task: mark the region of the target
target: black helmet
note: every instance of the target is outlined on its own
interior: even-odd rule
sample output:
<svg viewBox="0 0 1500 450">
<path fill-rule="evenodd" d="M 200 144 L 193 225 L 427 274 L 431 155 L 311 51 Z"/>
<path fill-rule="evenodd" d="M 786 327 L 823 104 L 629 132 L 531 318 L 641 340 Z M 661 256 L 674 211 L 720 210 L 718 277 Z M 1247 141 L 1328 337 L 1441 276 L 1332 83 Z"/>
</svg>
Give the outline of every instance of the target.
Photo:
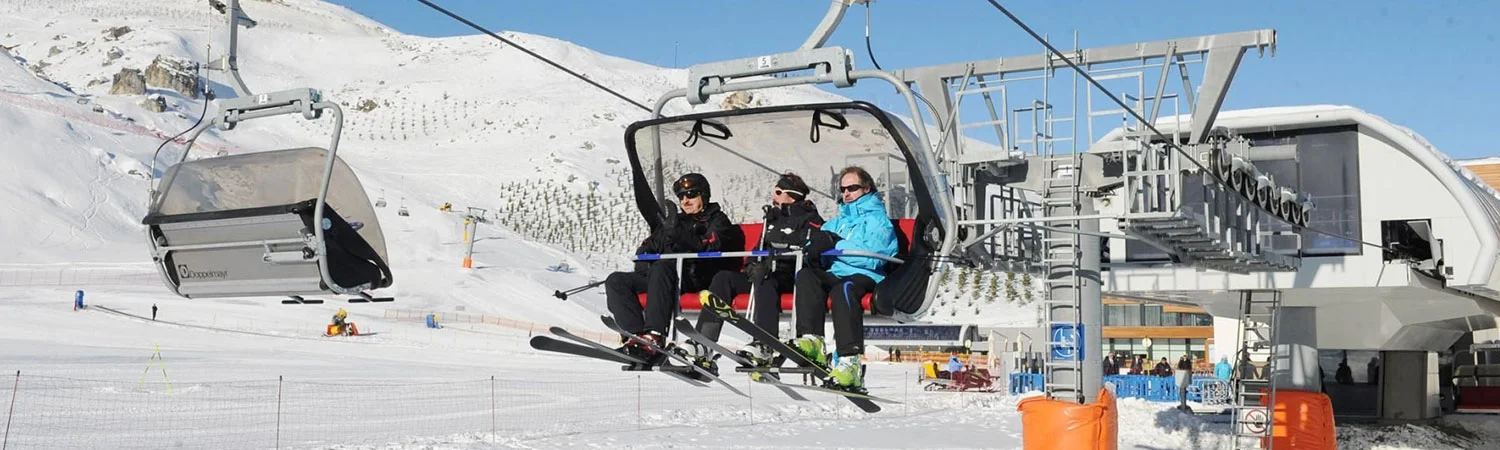
<svg viewBox="0 0 1500 450">
<path fill-rule="evenodd" d="M 689 193 L 695 193 L 705 198 L 711 197 L 711 189 L 708 180 L 702 175 L 698 173 L 690 173 L 679 177 L 673 185 L 673 190 L 674 194 L 681 198 Z"/>
</svg>

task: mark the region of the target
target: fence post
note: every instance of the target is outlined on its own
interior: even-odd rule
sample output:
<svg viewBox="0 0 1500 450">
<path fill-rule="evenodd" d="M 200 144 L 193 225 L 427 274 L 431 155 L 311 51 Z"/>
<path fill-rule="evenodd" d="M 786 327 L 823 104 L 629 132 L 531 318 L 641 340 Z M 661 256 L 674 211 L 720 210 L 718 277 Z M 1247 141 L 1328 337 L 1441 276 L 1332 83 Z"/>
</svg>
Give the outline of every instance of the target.
<svg viewBox="0 0 1500 450">
<path fill-rule="evenodd" d="M 490 381 L 492 391 L 491 395 L 492 411 L 492 443 L 496 442 L 497 427 L 496 410 L 496 397 L 495 378 L 492 374 Z"/>
<path fill-rule="evenodd" d="M 637 405 L 638 430 L 643 429 L 642 406 L 642 391 L 641 376 L 639 373 L 637 376 L 637 395 L 638 393 Z"/>
<path fill-rule="evenodd" d="M 750 407 L 749 412 L 749 420 L 751 425 L 755 425 L 754 418 L 754 407 L 753 386 L 755 382 L 748 377 L 747 378 L 747 396 L 749 399 L 749 403 Z"/>
<path fill-rule="evenodd" d="M 909 407 L 910 409 L 909 392 L 910 384 L 912 372 L 909 369 L 906 373 L 906 380 L 903 384 L 903 403 L 904 415 L 908 417 L 910 416 Z"/>
<path fill-rule="evenodd" d="M 6 427 L 3 441 L 0 441 L 0 449 L 8 448 L 8 437 L 10 428 L 11 420 L 13 416 L 15 400 L 18 392 L 19 377 L 21 372 L 18 370 L 15 377 L 15 381 L 13 385 L 13 393 L 7 417 Z"/>
<path fill-rule="evenodd" d="M 281 420 L 282 398 L 284 376 L 278 376 L 277 414 L 276 416 L 275 443 L 276 448 L 279 449 L 280 424 Z"/>
</svg>

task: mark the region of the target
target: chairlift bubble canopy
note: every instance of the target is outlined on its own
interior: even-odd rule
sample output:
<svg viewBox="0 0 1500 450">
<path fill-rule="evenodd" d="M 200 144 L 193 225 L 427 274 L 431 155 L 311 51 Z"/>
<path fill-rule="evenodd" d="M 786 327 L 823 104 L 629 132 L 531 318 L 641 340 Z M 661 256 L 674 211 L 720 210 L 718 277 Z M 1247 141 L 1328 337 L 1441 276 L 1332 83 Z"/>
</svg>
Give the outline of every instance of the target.
<svg viewBox="0 0 1500 450">
<path fill-rule="evenodd" d="M 662 223 L 665 214 L 675 213 L 677 200 L 669 186 L 682 174 L 702 173 L 711 183 L 711 202 L 717 202 L 733 223 L 750 223 L 763 221 L 762 206 L 769 204 L 774 185 L 782 174 L 790 172 L 801 176 L 812 191 L 807 195 L 824 218 L 837 216 L 839 174 L 845 167 L 860 166 L 870 173 L 892 219 L 915 219 L 914 238 L 904 258 L 907 262 L 886 278 L 892 285 L 879 288 L 900 290 L 887 297 L 901 313 L 914 313 L 922 308 L 933 252 L 942 242 L 943 233 L 935 203 L 942 192 L 932 188 L 945 186 L 935 175 L 923 171 L 930 154 L 919 150 L 918 140 L 910 128 L 870 103 L 857 101 L 750 108 L 661 118 L 637 122 L 626 128 L 625 141 L 637 207 L 653 231 Z M 876 309 L 889 316 L 892 303 L 886 302 Z"/>
<path fill-rule="evenodd" d="M 915 218 L 929 222 L 936 219 L 933 193 L 934 177 L 922 172 L 916 158 L 929 157 L 924 153 L 913 156 L 916 139 L 910 129 L 867 102 L 845 102 L 742 109 L 653 119 L 634 123 L 626 130 L 626 147 L 632 170 L 636 201 L 644 219 L 655 225 L 667 211 L 663 205 L 675 205 L 677 200 L 669 187 L 680 175 L 693 172 L 703 173 L 712 185 L 712 198 L 734 222 L 758 222 L 762 217 L 761 206 L 768 204 L 775 183 L 783 173 L 794 173 L 804 178 L 811 190 L 808 197 L 826 218 L 837 213 L 838 173 L 847 166 L 860 166 L 871 174 L 892 218 Z"/>
<path fill-rule="evenodd" d="M 168 286 L 184 297 L 264 296 L 356 293 L 390 286 L 392 280 L 382 231 L 365 191 L 348 165 L 324 148 L 308 147 L 184 161 L 167 170 L 160 194 L 142 221 L 148 228 L 156 262 Z M 326 183 L 327 189 L 322 221 L 322 243 L 312 228 L 320 192 Z"/>
</svg>

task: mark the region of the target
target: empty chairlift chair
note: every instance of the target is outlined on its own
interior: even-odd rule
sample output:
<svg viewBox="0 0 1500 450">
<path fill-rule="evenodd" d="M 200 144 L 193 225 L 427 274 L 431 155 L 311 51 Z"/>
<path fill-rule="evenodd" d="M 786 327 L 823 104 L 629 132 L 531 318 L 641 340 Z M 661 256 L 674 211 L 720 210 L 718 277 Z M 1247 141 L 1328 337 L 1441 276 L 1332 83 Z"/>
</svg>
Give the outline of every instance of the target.
<svg viewBox="0 0 1500 450">
<path fill-rule="evenodd" d="M 291 297 L 288 303 L 303 302 L 302 295 L 352 295 L 351 302 L 392 300 L 372 297 L 367 291 L 388 287 L 393 282 L 382 232 L 369 200 L 354 173 L 336 154 L 338 126 L 330 149 L 306 147 L 184 161 L 168 169 L 145 218 L 153 259 L 169 289 L 186 298 L 281 296 Z M 215 119 L 215 124 L 301 111 L 310 120 L 322 109 L 333 109 L 338 119 L 337 106 L 318 101 L 315 93 L 280 105 L 248 106 L 246 102 L 226 103 L 226 113 Z"/>
</svg>

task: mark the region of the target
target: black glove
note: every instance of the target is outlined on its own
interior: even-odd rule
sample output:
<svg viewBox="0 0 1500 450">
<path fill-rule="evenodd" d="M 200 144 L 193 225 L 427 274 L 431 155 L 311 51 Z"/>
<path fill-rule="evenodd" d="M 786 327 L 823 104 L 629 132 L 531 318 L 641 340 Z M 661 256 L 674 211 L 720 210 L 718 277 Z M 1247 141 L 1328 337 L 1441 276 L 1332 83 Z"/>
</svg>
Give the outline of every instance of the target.
<svg viewBox="0 0 1500 450">
<path fill-rule="evenodd" d="M 768 223 L 772 222 L 783 214 L 782 208 L 771 205 L 762 205 L 763 215 L 763 222 Z"/>
<path fill-rule="evenodd" d="M 809 241 L 806 247 L 808 256 L 813 257 L 817 256 L 826 251 L 834 249 L 837 243 L 840 239 L 839 235 L 823 230 L 811 230 L 809 233 Z"/>
<path fill-rule="evenodd" d="M 744 266 L 744 271 L 752 285 L 760 281 L 765 279 L 769 276 L 771 269 L 769 261 L 751 261 Z"/>
</svg>

